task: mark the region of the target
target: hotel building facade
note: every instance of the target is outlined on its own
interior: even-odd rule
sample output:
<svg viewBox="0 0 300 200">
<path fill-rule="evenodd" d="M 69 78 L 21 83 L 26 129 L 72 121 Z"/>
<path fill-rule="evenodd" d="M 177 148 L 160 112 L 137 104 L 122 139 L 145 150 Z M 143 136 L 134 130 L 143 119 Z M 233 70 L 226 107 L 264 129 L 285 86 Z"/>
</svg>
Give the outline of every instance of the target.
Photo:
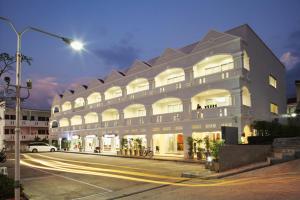
<svg viewBox="0 0 300 200">
<path fill-rule="evenodd" d="M 248 25 L 243 25 L 225 32 L 209 31 L 202 40 L 178 49 L 167 48 L 161 55 L 146 62 L 137 60 L 125 72 L 113 71 L 105 78 L 92 80 L 89 84 L 81 86 L 72 90 L 67 90 L 62 94 L 55 96 L 52 105 L 50 123 L 50 139 L 61 142 L 62 138 L 71 142 L 71 151 L 78 151 L 81 146 L 84 151 L 92 151 L 95 147 L 100 146 L 103 152 L 116 152 L 120 147 L 121 138 L 133 139 L 141 137 L 143 146 L 152 148 L 155 155 L 170 155 L 183 156 L 187 154 L 186 138 L 190 136 L 197 138 L 208 136 L 212 139 L 221 139 L 221 126 L 237 127 L 239 136 L 242 140 L 252 134 L 250 126 L 254 120 L 271 120 L 274 116 L 286 112 L 285 73 L 285 67 Z"/>
</svg>

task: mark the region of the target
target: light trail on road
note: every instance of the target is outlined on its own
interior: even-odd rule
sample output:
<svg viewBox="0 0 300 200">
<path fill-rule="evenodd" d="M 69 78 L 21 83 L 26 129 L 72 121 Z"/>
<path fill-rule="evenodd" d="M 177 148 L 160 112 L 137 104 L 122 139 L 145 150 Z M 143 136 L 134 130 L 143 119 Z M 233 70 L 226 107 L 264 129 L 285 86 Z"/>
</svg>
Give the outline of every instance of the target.
<svg viewBox="0 0 300 200">
<path fill-rule="evenodd" d="M 69 169 L 79 169 L 93 171 L 111 172 L 114 173 L 123 174 L 137 176 L 149 177 L 156 178 L 172 179 L 179 180 L 184 180 L 187 178 L 175 177 L 167 176 L 152 174 L 139 172 L 127 171 L 111 169 L 100 168 L 98 167 L 93 167 L 78 165 L 71 164 L 63 162 L 57 161 L 52 161 L 55 165 L 50 164 L 52 163 L 48 163 L 47 166 L 51 166 L 52 165 L 52 167 L 58 166 L 59 167 L 66 167 Z M 42 164 L 39 159 L 36 159 L 28 155 L 24 155 L 25 158 L 32 161 L 39 162 Z M 44 161 L 44 163 L 46 162 L 48 161 Z"/>
<path fill-rule="evenodd" d="M 185 181 L 192 180 L 190 179 L 176 177 L 164 176 L 153 174 L 137 172 L 132 172 L 119 170 L 99 168 L 86 166 L 82 165 L 76 165 L 68 163 L 63 159 L 59 159 L 65 161 L 63 162 L 57 161 L 58 159 L 52 159 L 52 157 L 46 156 L 49 160 L 38 159 L 31 157 L 33 156 L 25 155 L 26 160 L 21 160 L 21 164 L 29 167 L 47 170 L 64 172 L 71 173 L 91 175 L 98 176 L 107 177 L 125 180 L 163 185 L 169 185 L 185 187 L 211 187 L 228 186 L 245 184 L 263 182 L 270 181 L 272 178 L 272 182 L 281 182 L 285 180 L 279 177 L 274 177 L 262 180 L 251 177 L 252 178 L 241 178 L 234 180 L 229 180 L 227 179 L 223 180 L 205 181 L 208 183 L 182 183 Z M 151 180 L 150 178 L 160 179 L 177 180 L 177 182 L 173 182 L 164 180 Z M 102 173 L 104 172 L 112 172 L 110 173 Z M 289 177 L 290 179 L 294 177 Z M 118 174 L 111 174 L 116 173 Z M 140 177 L 133 177 L 138 176 Z"/>
</svg>

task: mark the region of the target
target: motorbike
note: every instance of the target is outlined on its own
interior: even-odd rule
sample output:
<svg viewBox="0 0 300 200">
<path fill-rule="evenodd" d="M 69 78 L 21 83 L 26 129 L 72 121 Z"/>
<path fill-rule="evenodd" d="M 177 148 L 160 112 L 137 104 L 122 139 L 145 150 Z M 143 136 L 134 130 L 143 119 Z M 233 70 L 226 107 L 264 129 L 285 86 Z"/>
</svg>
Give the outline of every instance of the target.
<svg viewBox="0 0 300 200">
<path fill-rule="evenodd" d="M 0 163 L 2 163 L 6 162 L 7 157 L 6 153 L 5 148 L 3 148 L 0 153 Z"/>
</svg>

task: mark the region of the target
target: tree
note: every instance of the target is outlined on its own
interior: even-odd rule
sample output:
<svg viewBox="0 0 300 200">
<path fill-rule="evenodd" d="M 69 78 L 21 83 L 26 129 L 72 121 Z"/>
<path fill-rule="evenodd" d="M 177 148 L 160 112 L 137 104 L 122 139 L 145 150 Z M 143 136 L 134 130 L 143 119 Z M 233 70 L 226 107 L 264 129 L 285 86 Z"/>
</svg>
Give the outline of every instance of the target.
<svg viewBox="0 0 300 200">
<path fill-rule="evenodd" d="M 0 53 L 0 78 L 4 75 L 5 74 L 10 74 L 10 72 L 14 71 L 14 65 L 16 62 L 16 56 L 12 56 L 7 53 Z M 9 101 L 6 103 L 13 103 L 9 100 L 11 100 L 11 97 L 7 97 L 6 94 L 13 94 L 14 92 L 14 90 L 5 88 L 5 83 L 0 79 L 0 96 L 0 100 L 5 100 Z M 21 62 L 24 62 L 28 64 L 29 65 L 31 65 L 32 58 L 24 55 L 21 55 Z"/>
<path fill-rule="evenodd" d="M 0 77 L 4 74 L 9 73 L 14 70 L 14 65 L 16 62 L 16 56 L 12 56 L 7 53 L 1 53 L 0 56 Z M 31 65 L 32 58 L 30 57 L 24 56 L 26 55 L 21 55 L 21 62 L 25 62 L 29 65 Z"/>
</svg>

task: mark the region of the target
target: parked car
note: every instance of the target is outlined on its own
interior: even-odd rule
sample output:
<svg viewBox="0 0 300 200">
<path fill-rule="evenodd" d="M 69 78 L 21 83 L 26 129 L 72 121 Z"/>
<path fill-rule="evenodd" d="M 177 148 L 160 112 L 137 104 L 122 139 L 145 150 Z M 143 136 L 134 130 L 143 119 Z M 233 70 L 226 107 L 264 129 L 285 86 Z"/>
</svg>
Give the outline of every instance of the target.
<svg viewBox="0 0 300 200">
<path fill-rule="evenodd" d="M 28 146 L 28 151 L 36 153 L 37 152 L 52 152 L 57 151 L 57 148 L 56 147 L 43 142 L 32 142 L 34 143 L 30 143 Z"/>
</svg>

